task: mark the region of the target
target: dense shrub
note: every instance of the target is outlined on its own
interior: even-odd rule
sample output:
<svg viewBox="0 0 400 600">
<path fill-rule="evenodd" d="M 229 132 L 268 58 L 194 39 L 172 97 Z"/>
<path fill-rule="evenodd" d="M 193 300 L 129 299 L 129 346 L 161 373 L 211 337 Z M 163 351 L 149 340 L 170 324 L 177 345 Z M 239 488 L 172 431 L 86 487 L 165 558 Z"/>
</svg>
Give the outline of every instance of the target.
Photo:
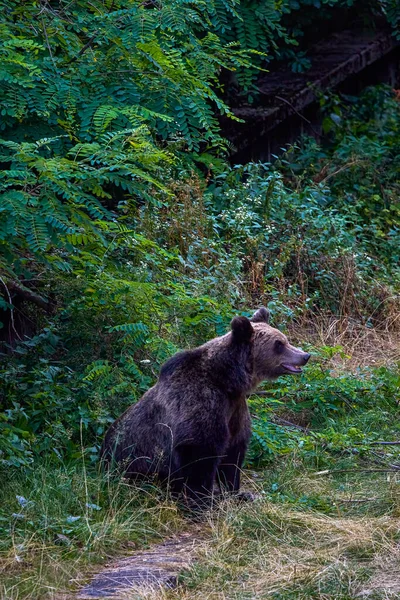
<svg viewBox="0 0 400 600">
<path fill-rule="evenodd" d="M 293 47 L 319 19 L 361 4 L 349 0 L 262 2 L 232 0 L 143 2 L 136 1 L 16 2 L 5 0 L 1 18 L 0 159 L 0 283 L 1 339 L 3 359 L 0 369 L 0 461 L 18 465 L 30 460 L 35 452 L 74 457 L 82 444 L 93 449 L 107 422 L 154 381 L 161 363 L 179 348 L 192 346 L 226 330 L 232 314 L 261 303 L 268 304 L 278 325 L 312 310 L 351 316 L 372 325 L 388 322 L 388 313 L 398 301 L 399 217 L 397 172 L 399 165 L 399 103 L 387 88 L 369 92 L 352 106 L 335 99 L 335 120 L 329 114 L 330 99 L 325 99 L 330 145 L 321 147 L 311 140 L 287 151 L 277 164 L 228 167 L 224 161 L 230 148 L 220 134 L 218 115 L 234 116 L 223 99 L 232 91 L 252 91 L 258 67 L 264 68 L 272 57 L 294 60 Z M 396 27 L 399 12 L 395 2 L 361 3 L 366 16 L 384 11 Z M 223 85 L 228 70 L 233 74 L 227 89 Z"/>
<path fill-rule="evenodd" d="M 164 184 L 168 192 L 160 207 L 148 200 L 102 230 L 103 240 L 88 239 L 79 252 L 53 252 L 58 261 L 66 256 L 71 268 L 55 276 L 51 270 L 41 275 L 58 308 L 34 338 L 19 340 L 0 370 L 1 392 L 2 461 L 16 465 L 31 459 L 33 451 L 71 457 L 80 455 L 82 441 L 91 456 L 96 457 L 96 444 L 110 420 L 141 395 L 156 378 L 160 364 L 178 349 L 193 346 L 226 331 L 232 315 L 261 303 L 270 306 L 274 324 L 280 326 L 313 311 L 355 318 L 368 326 L 387 325 L 398 312 L 399 275 L 398 260 L 399 245 L 397 183 L 400 105 L 387 88 L 370 90 L 350 108 L 343 106 L 343 125 L 332 132 L 330 144 L 321 148 L 308 139 L 301 147 L 288 150 L 274 166 L 250 164 L 244 167 L 225 168 L 206 183 L 198 174 L 181 169 L 179 182 L 166 170 Z M 277 397 L 290 395 L 304 407 L 309 401 L 325 420 L 342 405 L 343 392 L 349 399 L 367 384 L 362 380 L 346 378 L 344 393 L 341 380 L 318 374 L 318 368 L 309 370 L 312 383 L 278 383 L 272 394 Z M 372 144 L 375 148 L 374 161 L 368 159 L 365 149 Z M 381 374 L 381 382 L 387 380 L 388 374 Z M 382 122 L 390 123 L 390 128 L 382 128 Z M 382 207 L 390 199 L 387 211 Z"/>
</svg>

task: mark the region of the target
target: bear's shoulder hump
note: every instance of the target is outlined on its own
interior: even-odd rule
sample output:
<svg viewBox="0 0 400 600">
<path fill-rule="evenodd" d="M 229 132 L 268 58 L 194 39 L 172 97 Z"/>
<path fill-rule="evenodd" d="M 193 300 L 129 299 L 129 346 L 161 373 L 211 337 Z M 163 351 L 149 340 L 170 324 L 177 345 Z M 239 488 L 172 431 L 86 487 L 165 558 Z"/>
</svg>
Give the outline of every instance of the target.
<svg viewBox="0 0 400 600">
<path fill-rule="evenodd" d="M 179 352 L 166 361 L 162 366 L 160 372 L 160 379 L 163 379 L 172 375 L 179 369 L 180 371 L 185 370 L 189 370 L 199 361 L 201 354 L 201 349 L 196 349 L 194 350 L 190 350 Z"/>
</svg>

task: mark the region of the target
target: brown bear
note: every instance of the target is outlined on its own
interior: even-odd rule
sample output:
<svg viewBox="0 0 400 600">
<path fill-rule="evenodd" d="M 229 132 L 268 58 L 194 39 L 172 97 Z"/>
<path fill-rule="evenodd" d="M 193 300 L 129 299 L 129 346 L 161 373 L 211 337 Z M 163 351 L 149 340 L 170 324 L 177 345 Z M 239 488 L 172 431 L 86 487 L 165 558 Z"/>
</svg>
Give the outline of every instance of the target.
<svg viewBox="0 0 400 600">
<path fill-rule="evenodd" d="M 215 481 L 230 492 L 239 493 L 240 472 L 251 434 L 251 423 L 246 397 L 262 380 L 274 380 L 281 375 L 299 373 L 311 355 L 290 345 L 285 335 L 268 324 L 269 314 L 265 308 L 259 308 L 251 319 L 236 316 L 231 323 L 231 333 L 216 338 L 195 349 L 177 353 L 163 365 L 156 385 L 147 391 L 139 401 L 130 407 L 115 421 L 106 434 L 100 454 L 108 464 L 119 463 L 126 477 L 133 478 L 143 475 L 154 475 L 168 484 L 174 494 L 185 493 L 188 499 L 199 501 L 212 494 Z"/>
</svg>

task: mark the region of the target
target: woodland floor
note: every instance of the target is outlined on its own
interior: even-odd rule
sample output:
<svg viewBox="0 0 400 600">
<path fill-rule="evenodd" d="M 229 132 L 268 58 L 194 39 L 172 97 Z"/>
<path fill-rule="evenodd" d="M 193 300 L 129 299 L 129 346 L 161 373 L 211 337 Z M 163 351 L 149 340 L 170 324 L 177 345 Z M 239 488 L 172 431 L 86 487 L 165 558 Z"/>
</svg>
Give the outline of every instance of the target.
<svg viewBox="0 0 400 600">
<path fill-rule="evenodd" d="M 245 487 L 256 494 L 256 502 L 239 507 L 229 501 L 209 514 L 200 529 L 191 530 L 183 537 L 175 537 L 169 546 L 157 545 L 148 569 L 150 579 L 164 560 L 172 568 L 173 576 L 169 580 L 162 572 L 158 581 L 138 582 L 129 590 L 117 592 L 116 597 L 126 600 L 130 598 L 183 600 L 207 598 L 211 600 L 243 600 L 248 598 L 346 600 L 367 598 L 377 600 L 400 598 L 400 473 L 347 470 L 337 465 L 333 472 L 303 472 L 295 457 L 276 466 L 279 494 L 272 503 L 268 496 L 274 475 L 261 472 L 245 473 Z M 336 359 L 335 369 L 353 370 L 360 367 L 392 364 L 400 359 L 400 337 L 388 331 L 379 332 L 345 321 L 332 319 L 317 326 L 304 324 L 300 331 L 292 330 L 291 334 L 300 339 L 308 338 L 315 345 L 341 345 L 349 358 Z M 123 561 L 114 563 L 114 567 L 125 566 Z M 182 551 L 186 557 L 186 569 L 182 561 Z"/>
<path fill-rule="evenodd" d="M 174 536 L 169 543 L 155 546 L 151 551 L 115 561 L 79 594 L 78 598 L 110 597 L 125 600 L 132 598 L 184 600 L 206 598 L 218 600 L 258 598 L 285 599 L 297 598 L 342 599 L 371 598 L 375 599 L 398 598 L 400 593 L 400 550 L 399 545 L 400 513 L 398 509 L 400 476 L 392 474 L 375 473 L 299 474 L 293 462 L 280 477 L 281 501 L 270 501 L 266 492 L 269 486 L 260 473 L 247 473 L 247 487 L 259 493 L 254 504 L 238 507 L 228 501 L 208 515 L 204 524 L 188 530 L 184 536 Z M 115 586 L 115 579 L 110 582 L 110 573 L 118 574 L 121 587 Z M 293 504 L 285 494 L 301 499 Z M 128 576 L 124 583 L 123 578 L 128 570 Z"/>
<path fill-rule="evenodd" d="M 120 483 L 115 488 L 109 487 L 106 506 L 97 474 L 84 471 L 51 471 L 44 465 L 33 473 L 29 482 L 16 479 L 7 482 L 8 495 L 0 500 L 4 504 L 21 493 L 32 502 L 32 523 L 36 522 L 33 512 L 44 515 L 36 521 L 56 528 L 57 514 L 65 525 L 65 514 L 78 515 L 78 509 L 69 507 L 71 491 L 104 507 L 98 514 L 96 504 L 86 504 L 86 517 L 68 517 L 69 528 L 62 534 L 56 533 L 50 542 L 40 542 L 21 516 L 14 515 L 11 546 L 0 555 L 0 599 L 5 600 L 69 600 L 73 598 L 113 597 L 118 599 L 231 600 L 263 599 L 280 600 L 353 600 L 367 598 L 373 600 L 400 598 L 400 446 L 384 446 L 377 448 L 376 456 L 355 457 L 347 452 L 323 458 L 320 469 L 305 459 L 301 449 L 276 458 L 265 468 L 243 472 L 243 485 L 257 494 L 255 502 L 239 505 L 227 499 L 207 514 L 200 525 L 183 516 L 174 504 L 152 488 L 136 489 Z M 395 363 L 399 358 L 399 340 L 395 334 L 357 329 L 348 323 L 330 321 L 308 331 L 308 339 L 315 345 L 342 345 L 349 358 L 333 358 L 332 366 L 338 373 L 355 370 L 373 361 L 374 366 Z M 101 578 L 111 580 L 118 571 L 132 575 L 128 589 L 115 587 L 115 596 L 95 595 L 102 586 Z M 400 425 L 394 417 L 384 439 L 400 440 Z M 305 339 L 307 327 L 305 323 L 301 331 L 292 331 L 292 336 Z M 83 540 L 75 546 L 69 543 L 73 535 Z M 90 521 L 90 511 L 99 515 L 97 522 Z M 92 588 L 84 587 L 94 580 Z"/>
</svg>

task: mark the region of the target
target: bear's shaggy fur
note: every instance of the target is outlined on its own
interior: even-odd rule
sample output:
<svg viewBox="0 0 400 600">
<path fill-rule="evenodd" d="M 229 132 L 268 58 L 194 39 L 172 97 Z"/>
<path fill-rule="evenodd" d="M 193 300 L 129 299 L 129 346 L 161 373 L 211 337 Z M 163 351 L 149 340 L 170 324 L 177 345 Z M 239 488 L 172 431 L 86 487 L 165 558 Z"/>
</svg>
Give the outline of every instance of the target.
<svg viewBox="0 0 400 600">
<path fill-rule="evenodd" d="M 250 416 L 245 396 L 263 380 L 274 379 L 283 374 L 301 372 L 301 367 L 309 358 L 309 354 L 290 345 L 285 335 L 268 325 L 269 315 L 265 308 L 260 308 L 251 319 L 236 317 L 232 320 L 230 333 L 214 339 L 195 349 L 178 353 L 163 364 L 157 384 L 147 391 L 138 403 L 130 407 L 108 430 L 100 453 L 108 464 L 115 462 L 121 466 L 126 477 L 134 478 L 140 475 L 157 475 L 160 480 L 168 483 L 174 494 L 184 492 L 188 497 L 198 501 L 200 497 L 210 495 L 216 481 L 230 492 L 238 492 L 240 485 L 240 471 L 251 434 Z"/>
</svg>

